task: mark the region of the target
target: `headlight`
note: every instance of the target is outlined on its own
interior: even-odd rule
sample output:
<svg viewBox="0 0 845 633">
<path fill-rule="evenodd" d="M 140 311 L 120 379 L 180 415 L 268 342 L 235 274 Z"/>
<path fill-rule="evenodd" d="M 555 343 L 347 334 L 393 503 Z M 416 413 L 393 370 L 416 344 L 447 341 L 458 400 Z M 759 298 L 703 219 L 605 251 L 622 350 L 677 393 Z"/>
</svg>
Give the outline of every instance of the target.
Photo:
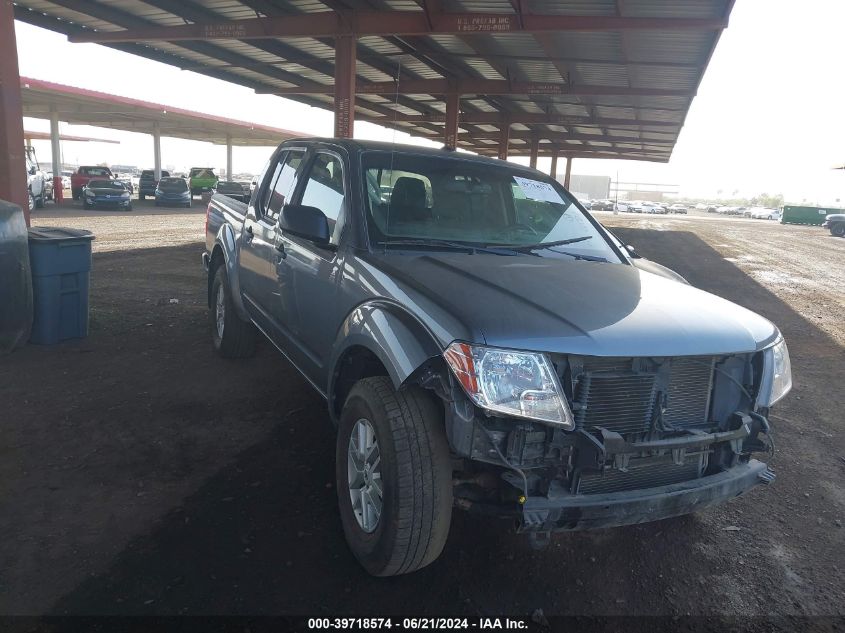
<svg viewBox="0 0 845 633">
<path fill-rule="evenodd" d="M 537 420 L 557 425 L 569 430 L 574 428 L 574 420 L 551 363 L 545 354 L 484 347 L 454 341 L 444 353 L 444 357 L 467 394 L 476 405 L 486 410 L 512 416 Z"/>
<path fill-rule="evenodd" d="M 764 350 L 763 373 L 756 405 L 763 407 L 770 407 L 785 396 L 792 389 L 791 364 L 788 349 L 785 341 L 781 336 L 776 343 Z"/>
</svg>

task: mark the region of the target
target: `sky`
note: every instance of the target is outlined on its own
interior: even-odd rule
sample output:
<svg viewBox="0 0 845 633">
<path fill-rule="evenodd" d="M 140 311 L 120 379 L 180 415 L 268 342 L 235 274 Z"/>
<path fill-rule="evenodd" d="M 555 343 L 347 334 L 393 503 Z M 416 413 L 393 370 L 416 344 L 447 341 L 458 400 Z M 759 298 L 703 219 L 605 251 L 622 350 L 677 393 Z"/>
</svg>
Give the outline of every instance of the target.
<svg viewBox="0 0 845 633">
<path fill-rule="evenodd" d="M 728 28 L 724 31 L 699 89 L 669 164 L 575 158 L 572 174 L 603 175 L 625 182 L 644 182 L 676 185 L 681 196 L 714 198 L 747 197 L 762 193 L 786 195 L 787 202 L 845 206 L 845 172 L 831 169 L 845 163 L 845 90 L 840 53 L 845 4 L 842 0 L 737 0 Z M 269 95 L 256 95 L 252 90 L 93 44 L 69 44 L 63 35 L 18 22 L 16 32 L 21 75 L 317 135 L 331 136 L 333 127 L 331 112 Z M 120 144 L 62 143 L 65 162 L 128 164 L 152 168 L 152 140 L 148 135 L 61 124 L 61 132 L 120 140 Z M 199 142 L 162 138 L 162 163 L 182 169 L 197 163 L 225 166 L 225 148 Z M 271 149 L 267 148 L 234 148 L 234 172 L 259 172 Z M 355 122 L 355 138 L 433 144 L 368 123 Z M 50 141 L 33 141 L 40 161 L 46 167 L 50 160 Z M 27 130 L 49 131 L 48 120 L 24 119 Z M 114 72 L 87 75 L 82 69 L 102 68 L 105 60 Z M 540 159 L 538 167 L 548 172 L 550 159 Z"/>
</svg>

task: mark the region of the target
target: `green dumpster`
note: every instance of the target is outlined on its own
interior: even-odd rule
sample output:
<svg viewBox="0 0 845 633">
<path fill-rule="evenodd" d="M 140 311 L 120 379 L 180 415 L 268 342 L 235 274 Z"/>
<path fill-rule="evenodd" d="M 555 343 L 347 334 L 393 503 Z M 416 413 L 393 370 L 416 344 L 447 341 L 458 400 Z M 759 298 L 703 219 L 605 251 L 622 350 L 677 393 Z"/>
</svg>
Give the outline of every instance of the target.
<svg viewBox="0 0 845 633">
<path fill-rule="evenodd" d="M 801 206 L 784 206 L 781 223 L 788 224 L 821 225 L 825 220 L 826 215 L 836 213 L 841 213 L 842 209 L 836 209 L 827 207 Z"/>
</svg>

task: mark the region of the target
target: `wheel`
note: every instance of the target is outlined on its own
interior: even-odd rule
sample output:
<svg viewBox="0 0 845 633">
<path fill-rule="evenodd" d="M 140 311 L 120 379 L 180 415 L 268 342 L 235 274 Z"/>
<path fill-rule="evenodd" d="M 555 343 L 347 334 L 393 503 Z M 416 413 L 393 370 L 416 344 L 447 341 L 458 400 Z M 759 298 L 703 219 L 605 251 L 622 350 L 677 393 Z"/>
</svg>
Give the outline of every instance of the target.
<svg viewBox="0 0 845 633">
<path fill-rule="evenodd" d="M 80 190 L 76 189 L 72 189 L 72 198 L 74 201 L 79 200 L 80 196 Z"/>
<path fill-rule="evenodd" d="M 831 226 L 830 229 L 831 234 L 837 237 L 845 237 L 845 223 L 836 223 Z"/>
<path fill-rule="evenodd" d="M 245 358 L 254 354 L 256 339 L 256 333 L 253 325 L 240 319 L 230 295 L 230 289 L 224 263 L 221 263 L 214 272 L 211 293 L 211 305 L 209 313 L 212 328 L 214 349 L 224 358 Z"/>
<path fill-rule="evenodd" d="M 412 572 L 430 564 L 440 555 L 446 541 L 451 520 L 452 498 L 452 474 L 449 450 L 443 426 L 442 415 L 428 393 L 415 386 L 396 392 L 389 377 L 378 376 L 361 379 L 352 389 L 341 413 L 336 446 L 336 484 L 342 525 L 347 542 L 360 564 L 373 576 L 390 576 Z"/>
<path fill-rule="evenodd" d="M 36 205 L 35 199 L 31 192 L 28 192 L 28 208 L 29 212 L 31 212 L 35 209 Z"/>
<path fill-rule="evenodd" d="M 35 199 L 35 208 L 40 209 L 44 208 L 45 204 L 44 195 L 42 191 L 42 194 Z"/>
<path fill-rule="evenodd" d="M 130 204 L 124 209 L 127 211 L 132 211 L 132 205 Z"/>
</svg>

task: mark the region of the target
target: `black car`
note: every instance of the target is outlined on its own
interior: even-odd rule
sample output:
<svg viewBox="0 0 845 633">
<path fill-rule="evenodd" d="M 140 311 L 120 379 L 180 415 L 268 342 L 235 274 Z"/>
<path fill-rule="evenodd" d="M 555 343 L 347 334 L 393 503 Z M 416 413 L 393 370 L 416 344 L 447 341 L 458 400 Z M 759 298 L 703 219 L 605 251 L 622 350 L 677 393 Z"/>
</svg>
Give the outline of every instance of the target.
<svg viewBox="0 0 845 633">
<path fill-rule="evenodd" d="M 126 210 L 131 210 L 132 208 L 130 192 L 122 182 L 114 180 L 100 179 L 94 179 L 89 181 L 82 191 L 83 207 L 86 209 L 110 207 Z"/>
<path fill-rule="evenodd" d="M 138 195 L 139 200 L 144 200 L 146 196 L 155 196 L 155 192 L 158 184 L 156 179 L 154 170 L 143 170 L 139 178 Z M 161 170 L 161 177 L 164 178 L 169 177 L 170 173 L 166 170 Z"/>
<path fill-rule="evenodd" d="M 221 194 L 242 202 L 248 202 L 251 194 L 249 187 L 241 183 L 234 181 L 218 181 L 216 189 L 216 193 Z"/>
</svg>

